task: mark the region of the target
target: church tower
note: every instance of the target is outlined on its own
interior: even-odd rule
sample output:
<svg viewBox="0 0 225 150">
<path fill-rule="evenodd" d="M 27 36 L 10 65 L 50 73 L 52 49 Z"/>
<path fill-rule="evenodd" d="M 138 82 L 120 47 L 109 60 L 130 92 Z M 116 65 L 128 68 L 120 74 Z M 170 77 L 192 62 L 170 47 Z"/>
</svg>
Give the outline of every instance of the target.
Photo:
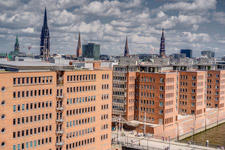
<svg viewBox="0 0 225 150">
<path fill-rule="evenodd" d="M 124 52 L 124 56 L 129 56 L 129 52 L 128 43 L 128 38 L 126 36 L 126 40 Z"/>
<path fill-rule="evenodd" d="M 164 31 L 164 27 L 162 30 L 161 42 L 160 45 L 160 57 L 163 58 L 165 57 L 165 42 Z"/>
<path fill-rule="evenodd" d="M 78 43 L 77 47 L 77 51 L 76 55 L 77 57 L 81 57 L 82 55 L 81 41 L 80 37 L 80 33 L 79 31 Z"/>
<path fill-rule="evenodd" d="M 47 12 L 45 7 L 44 21 L 43 25 L 40 40 L 41 38 L 40 45 L 40 57 L 44 60 L 48 60 L 50 55 L 50 38 L 49 31 L 47 23 Z"/>
<path fill-rule="evenodd" d="M 16 36 L 16 40 L 15 44 L 14 49 L 15 52 L 19 52 L 19 45 L 18 36 Z"/>
</svg>

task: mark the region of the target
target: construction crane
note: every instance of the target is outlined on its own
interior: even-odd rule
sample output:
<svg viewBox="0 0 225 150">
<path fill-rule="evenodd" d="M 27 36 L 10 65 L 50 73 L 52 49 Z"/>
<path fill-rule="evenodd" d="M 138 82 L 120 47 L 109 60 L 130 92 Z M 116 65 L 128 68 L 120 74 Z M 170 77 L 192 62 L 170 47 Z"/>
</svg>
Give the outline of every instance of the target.
<svg viewBox="0 0 225 150">
<path fill-rule="evenodd" d="M 39 48 L 44 48 L 46 46 L 40 46 L 32 45 L 34 46 L 30 46 L 26 47 L 28 48 L 28 53 L 30 53 L 30 50 L 33 48 L 39 47 L 37 48 L 41 47 Z"/>
</svg>

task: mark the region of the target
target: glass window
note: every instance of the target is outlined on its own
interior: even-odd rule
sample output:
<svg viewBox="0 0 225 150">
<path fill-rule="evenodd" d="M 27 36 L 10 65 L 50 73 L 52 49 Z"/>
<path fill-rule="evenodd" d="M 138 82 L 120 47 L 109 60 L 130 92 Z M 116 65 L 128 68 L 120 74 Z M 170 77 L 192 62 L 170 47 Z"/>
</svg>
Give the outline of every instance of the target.
<svg viewBox="0 0 225 150">
<path fill-rule="evenodd" d="M 27 141 L 26 143 L 26 149 L 30 148 L 29 147 L 29 143 Z"/>
<path fill-rule="evenodd" d="M 38 146 L 36 144 L 36 139 L 34 142 L 34 147 Z"/>
<path fill-rule="evenodd" d="M 13 112 L 16 112 L 16 105 L 13 105 Z"/>
<path fill-rule="evenodd" d="M 34 147 L 33 146 L 33 141 L 30 141 L 30 148 Z"/>
</svg>

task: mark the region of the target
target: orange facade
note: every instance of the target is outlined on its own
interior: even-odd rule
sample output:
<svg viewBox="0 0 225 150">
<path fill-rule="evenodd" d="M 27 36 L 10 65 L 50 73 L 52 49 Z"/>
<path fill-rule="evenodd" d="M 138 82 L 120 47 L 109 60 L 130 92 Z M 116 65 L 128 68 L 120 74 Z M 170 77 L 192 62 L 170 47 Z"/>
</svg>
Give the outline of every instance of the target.
<svg viewBox="0 0 225 150">
<path fill-rule="evenodd" d="M 13 149 L 11 150 L 34 149 L 57 150 L 78 149 L 82 150 L 87 149 L 106 150 L 111 149 L 111 119 L 112 97 L 112 71 L 108 70 L 81 70 L 77 71 L 50 71 L 28 72 L 0 72 L 0 84 L 1 88 L 0 95 L 0 99 L 1 103 L 0 107 L 1 111 L 0 114 L 1 118 L 0 123 L 1 134 L 0 139 L 1 149 L 6 150 Z"/>
<path fill-rule="evenodd" d="M 178 113 L 176 105 L 177 84 L 177 74 L 176 72 L 170 73 L 137 73 L 136 88 L 136 102 L 135 115 L 135 119 L 141 121 L 145 121 L 149 123 L 156 124 L 173 124 L 176 122 Z"/>
<path fill-rule="evenodd" d="M 206 103 L 206 96 L 205 98 L 206 92 L 206 72 L 204 71 L 183 71 L 179 72 L 179 114 L 186 115 L 191 115 L 196 114 L 196 115 L 205 113 Z"/>
</svg>

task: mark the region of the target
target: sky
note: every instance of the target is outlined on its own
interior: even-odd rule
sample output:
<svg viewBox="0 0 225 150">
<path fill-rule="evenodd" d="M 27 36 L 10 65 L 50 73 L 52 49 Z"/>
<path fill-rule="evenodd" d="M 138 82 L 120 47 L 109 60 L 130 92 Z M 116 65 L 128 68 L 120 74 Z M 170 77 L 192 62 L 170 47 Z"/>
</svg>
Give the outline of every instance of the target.
<svg viewBox="0 0 225 150">
<path fill-rule="evenodd" d="M 141 53 L 152 54 L 159 53 L 160 40 L 162 28 L 165 28 L 166 48 L 166 56 L 175 53 L 179 53 L 180 49 L 193 49 L 193 56 L 200 56 L 201 50 L 210 50 L 215 52 L 217 57 L 222 57 L 225 53 L 225 0 L 100 0 L 96 1 L 92 0 L 0 0 L 0 52 L 9 52 L 14 50 L 16 35 L 19 36 L 20 50 L 27 53 L 28 51 L 28 46 L 32 46 L 30 52 L 34 54 L 39 54 L 39 50 L 41 29 L 43 24 L 44 12 L 45 6 L 47 10 L 48 25 L 50 33 L 50 50 L 51 54 L 55 53 L 66 54 L 76 54 L 78 35 L 80 31 L 82 44 L 93 43 L 101 44 L 101 54 L 116 55 L 123 55 L 126 37 L 127 35 L 130 54 L 137 54 Z"/>
</svg>

